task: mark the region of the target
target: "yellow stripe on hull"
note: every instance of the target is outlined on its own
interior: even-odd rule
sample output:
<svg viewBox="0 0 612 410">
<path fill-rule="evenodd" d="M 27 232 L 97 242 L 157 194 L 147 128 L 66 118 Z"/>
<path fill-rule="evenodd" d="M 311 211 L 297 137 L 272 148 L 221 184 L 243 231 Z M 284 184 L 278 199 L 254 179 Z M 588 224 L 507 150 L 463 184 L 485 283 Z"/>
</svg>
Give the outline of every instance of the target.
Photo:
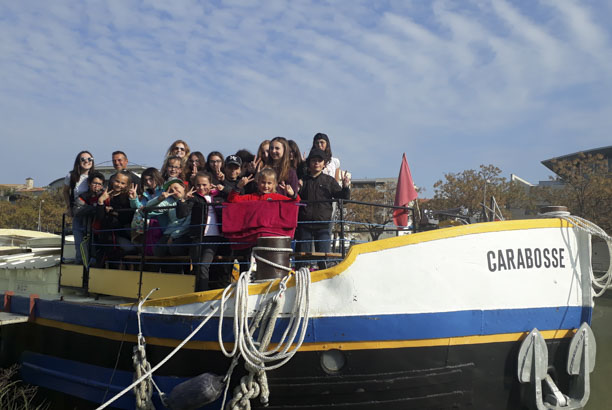
<svg viewBox="0 0 612 410">
<path fill-rule="evenodd" d="M 392 349 L 443 346 L 473 345 L 477 344 L 511 342 L 518 342 L 525 338 L 529 332 L 488 335 L 479 335 L 459 337 L 411 340 L 342 342 L 332 343 L 303 343 L 299 351 L 324 351 L 334 349 L 347 351 L 352 350 Z M 37 318 L 33 321 L 40 325 L 82 334 L 111 340 L 131 342 L 136 343 L 137 339 L 136 335 L 104 330 L 47 319 Z M 183 347 L 187 349 L 219 351 L 220 347 L 217 341 L 190 341 Z M 575 334 L 575 330 L 567 329 L 547 330 L 540 332 L 545 339 L 559 339 L 570 338 Z M 145 335 L 147 344 L 172 348 L 177 346 L 181 341 L 175 339 L 151 337 Z M 224 343 L 226 349 L 232 349 L 234 343 Z"/>
</svg>

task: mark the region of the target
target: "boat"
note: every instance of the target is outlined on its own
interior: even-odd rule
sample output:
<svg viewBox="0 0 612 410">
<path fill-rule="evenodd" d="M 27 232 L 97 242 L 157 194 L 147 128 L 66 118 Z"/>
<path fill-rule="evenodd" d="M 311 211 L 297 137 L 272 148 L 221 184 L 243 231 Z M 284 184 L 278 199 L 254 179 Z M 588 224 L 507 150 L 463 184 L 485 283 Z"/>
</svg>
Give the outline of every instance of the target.
<svg viewBox="0 0 612 410">
<path fill-rule="evenodd" d="M 595 339 L 590 327 L 595 297 L 610 285 L 612 267 L 601 278 L 593 275 L 591 237 L 603 237 L 612 250 L 612 239 L 587 221 L 560 212 L 537 219 L 484 222 L 425 231 L 352 245 L 340 263 L 323 270 L 294 269 L 275 279 L 258 280 L 255 264 L 244 270 L 235 283 L 223 289 L 193 292 L 194 276 L 89 267 L 62 264 L 57 293 L 34 295 L 16 291 L 4 292 L 3 312 L 26 319 L 20 325 L 1 326 L 1 362 L 19 362 L 22 380 L 59 394 L 59 407 L 110 408 L 194 408 L 345 409 L 460 409 L 583 408 L 590 397 L 589 380 L 595 361 Z M 260 267 L 268 262 L 262 257 L 257 262 Z"/>
</svg>

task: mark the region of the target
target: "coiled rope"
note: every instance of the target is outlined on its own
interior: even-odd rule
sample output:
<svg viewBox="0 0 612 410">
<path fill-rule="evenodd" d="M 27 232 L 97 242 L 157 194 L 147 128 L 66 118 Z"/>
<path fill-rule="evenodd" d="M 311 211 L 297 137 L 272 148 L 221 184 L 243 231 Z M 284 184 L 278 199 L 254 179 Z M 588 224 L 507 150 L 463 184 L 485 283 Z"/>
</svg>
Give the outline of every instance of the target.
<svg viewBox="0 0 612 410">
<path fill-rule="evenodd" d="M 592 284 L 595 289 L 595 297 L 598 297 L 604 294 L 606 290 L 610 288 L 612 283 L 612 237 L 609 235 L 601 228 L 592 222 L 578 216 L 572 215 L 566 211 L 555 211 L 538 214 L 543 217 L 557 217 L 569 223 L 580 230 L 584 231 L 605 241 L 608 249 L 610 260 L 607 272 L 602 275 L 597 277 L 593 274 L 592 280 Z"/>
<path fill-rule="evenodd" d="M 223 401 L 225 405 L 231 375 L 240 357 L 244 357 L 246 370 L 250 373 L 241 379 L 240 384 L 235 388 L 232 400 L 228 403 L 227 408 L 233 410 L 250 409 L 250 400 L 259 396 L 261 402 L 264 406 L 268 404 L 269 391 L 267 381 L 266 371 L 277 369 L 289 361 L 302 345 L 308 325 L 310 304 L 310 271 L 305 267 L 295 273 L 296 293 L 288 324 L 280 340 L 274 349 L 267 350 L 279 315 L 282 307 L 282 302 L 287 288 L 286 283 L 292 275 L 285 276 L 280 282 L 278 292 L 263 303 L 250 324 L 248 320 L 249 306 L 248 288 L 253 266 L 249 271 L 243 272 L 236 283 L 233 330 L 235 343 L 231 352 L 227 351 L 224 346 L 221 333 L 223 316 L 220 317 L 218 332 L 220 346 L 223 354 L 234 359 L 225 377 L 226 387 Z M 221 300 L 221 310 L 223 313 L 227 298 L 225 290 Z M 252 336 L 259 327 L 257 342 Z"/>
<path fill-rule="evenodd" d="M 223 401 L 224 406 L 227 396 L 231 375 L 240 357 L 244 357 L 245 365 L 250 375 L 238 385 L 240 397 L 235 393 L 231 409 L 250 409 L 250 399 L 259 396 L 262 403 L 267 403 L 269 394 L 265 371 L 276 369 L 287 363 L 299 349 L 303 342 L 305 336 L 309 318 L 310 288 L 310 272 L 304 267 L 295 274 L 296 286 L 296 295 L 288 326 L 275 349 L 267 350 L 281 307 L 281 302 L 287 288 L 286 283 L 292 275 L 288 275 L 280 281 L 278 293 L 267 300 L 255 316 L 250 327 L 248 323 L 249 299 L 248 290 L 251 274 L 256 264 L 252 264 L 251 269 L 242 273 L 237 283 L 230 285 L 224 289 L 220 302 L 216 307 L 210 306 L 211 310 L 200 324 L 174 349 L 165 358 L 152 368 L 146 361 L 146 355 L 143 361 L 138 361 L 142 374 L 135 381 L 96 409 L 104 409 L 145 380 L 150 380 L 157 389 L 151 375 L 168 361 L 220 310 L 219 321 L 219 341 L 221 349 L 226 356 L 234 358 L 224 380 L 226 384 Z M 222 321 L 226 303 L 235 294 L 234 319 L 234 347 L 230 353 L 225 349 L 221 333 Z M 140 313 L 142 305 L 152 292 L 139 304 L 138 313 L 139 336 L 138 355 L 145 350 L 140 324 Z M 253 333 L 261 325 L 257 343 L 253 339 Z M 151 388 L 145 385 L 144 391 L 149 395 Z M 160 396 L 164 401 L 164 394 L 158 389 Z M 301 326 L 297 342 L 294 340 Z M 289 348 L 295 342 L 294 349 Z M 262 299 L 268 297 L 266 292 Z M 268 366 L 267 363 L 277 362 Z"/>
</svg>

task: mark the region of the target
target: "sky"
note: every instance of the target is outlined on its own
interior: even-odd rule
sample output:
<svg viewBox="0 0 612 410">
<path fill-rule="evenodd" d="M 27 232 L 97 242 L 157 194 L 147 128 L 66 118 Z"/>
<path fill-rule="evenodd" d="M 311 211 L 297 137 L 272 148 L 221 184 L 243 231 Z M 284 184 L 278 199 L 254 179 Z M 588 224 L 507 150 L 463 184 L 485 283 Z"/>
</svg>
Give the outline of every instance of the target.
<svg viewBox="0 0 612 410">
<path fill-rule="evenodd" d="M 303 151 L 309 150 L 316 132 L 328 134 L 333 153 L 354 178 L 397 177 L 404 151 L 416 185 L 425 188 L 422 197 L 434 196 L 433 184 L 445 175 L 493 163 L 507 179 L 513 173 L 535 184 L 552 174 L 539 161 L 579 151 L 612 145 L 612 3 L 605 0 L 585 0 L 345 1 L 128 1 L 26 1 L 0 0 L 0 183 L 22 183 L 30 176 L 39 187 L 67 174 L 79 150 L 88 149 L 99 164 L 110 159 L 113 150 L 125 150 L 131 163 L 159 167 L 168 147 L 176 139 L 185 139 L 193 150 L 230 154 L 244 147 L 254 152 L 262 140 L 280 136 L 295 140 Z"/>
</svg>

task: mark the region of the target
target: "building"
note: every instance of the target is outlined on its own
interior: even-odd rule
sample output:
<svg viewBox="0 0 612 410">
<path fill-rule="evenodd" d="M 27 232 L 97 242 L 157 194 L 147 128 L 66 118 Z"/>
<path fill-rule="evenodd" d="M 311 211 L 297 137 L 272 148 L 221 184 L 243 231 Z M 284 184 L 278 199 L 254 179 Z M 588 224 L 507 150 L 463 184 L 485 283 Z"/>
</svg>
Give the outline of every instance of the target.
<svg viewBox="0 0 612 410">
<path fill-rule="evenodd" d="M 33 178 L 26 178 L 25 183 L 23 184 L 0 184 L 0 200 L 15 202 L 19 197 L 24 195 L 35 196 L 39 196 L 48 190 L 46 187 L 35 187 Z"/>
</svg>

